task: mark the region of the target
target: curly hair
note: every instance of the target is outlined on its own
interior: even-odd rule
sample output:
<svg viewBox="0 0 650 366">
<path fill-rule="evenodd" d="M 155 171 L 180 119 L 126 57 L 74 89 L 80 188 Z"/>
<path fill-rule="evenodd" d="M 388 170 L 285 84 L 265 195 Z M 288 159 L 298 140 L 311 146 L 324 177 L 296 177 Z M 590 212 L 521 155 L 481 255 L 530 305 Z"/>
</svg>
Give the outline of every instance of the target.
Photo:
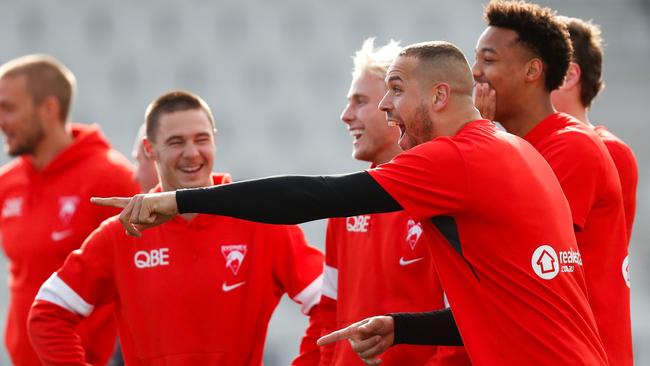
<svg viewBox="0 0 650 366">
<path fill-rule="evenodd" d="M 555 90 L 563 83 L 572 55 L 572 47 L 568 31 L 565 25 L 556 18 L 555 11 L 549 8 L 521 1 L 509 1 L 493 0 L 485 7 L 484 16 L 489 26 L 514 30 L 517 34 L 517 42 L 540 58 L 544 64 L 546 73 L 545 78 L 545 87 L 549 92 Z"/>
<path fill-rule="evenodd" d="M 603 47 L 600 27 L 590 21 L 585 21 L 581 19 L 561 16 L 557 18 L 566 25 L 568 29 L 573 49 L 572 61 L 578 65 L 581 71 L 580 78 L 581 89 L 580 98 L 583 106 L 588 107 L 591 105 L 592 101 L 603 88 L 602 72 Z"/>
</svg>

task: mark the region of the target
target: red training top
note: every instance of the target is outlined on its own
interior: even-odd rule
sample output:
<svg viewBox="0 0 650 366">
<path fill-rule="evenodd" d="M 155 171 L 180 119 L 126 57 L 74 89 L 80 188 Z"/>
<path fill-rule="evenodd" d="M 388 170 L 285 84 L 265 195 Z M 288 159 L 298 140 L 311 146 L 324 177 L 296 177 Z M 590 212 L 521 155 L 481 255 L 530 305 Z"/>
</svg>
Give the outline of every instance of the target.
<svg viewBox="0 0 650 366">
<path fill-rule="evenodd" d="M 111 147 L 96 125 L 80 125 L 72 124 L 74 142 L 60 153 L 41 171 L 36 170 L 28 157 L 20 157 L 0 168 L 0 240 L 10 263 L 9 283 L 10 299 L 5 335 L 5 343 L 13 364 L 24 366 L 41 365 L 29 341 L 26 327 L 28 311 L 41 284 L 60 266 L 71 251 L 79 248 L 85 238 L 106 218 L 116 214 L 120 210 L 92 205 L 88 199 L 93 196 L 128 196 L 138 193 L 138 187 L 133 178 L 133 170 L 128 160 Z M 115 327 L 110 309 L 106 308 L 97 312 L 80 326 L 79 332 L 87 349 L 87 361 L 105 365 L 113 350 L 115 341 Z"/>
<path fill-rule="evenodd" d="M 590 303 L 610 364 L 620 366 L 633 365 L 633 358 L 630 307 L 630 294 L 628 268 L 628 244 L 620 180 L 615 166 L 605 146 L 591 127 L 564 113 L 553 113 L 531 130 L 525 137 L 550 164 L 561 185 L 570 206 L 578 245 L 583 256 L 586 281 Z"/>
<path fill-rule="evenodd" d="M 392 161 L 368 172 L 414 219 L 421 221 L 426 236 L 437 236 L 439 240 L 432 240 L 431 252 L 465 346 L 473 365 L 608 365 L 587 298 L 580 256 L 571 224 L 571 213 L 560 186 L 548 164 L 532 146 L 518 137 L 497 130 L 491 121 L 477 120 L 467 124 L 453 136 L 437 138 L 400 154 Z"/>
<path fill-rule="evenodd" d="M 262 364 L 263 347 L 270 318 L 282 295 L 286 293 L 302 306 L 302 311 L 307 315 L 318 302 L 322 278 L 323 255 L 319 250 L 307 245 L 300 227 L 262 224 L 214 215 L 198 215 L 188 222 L 179 215 L 167 223 L 144 231 L 141 238 L 126 236 L 117 216 L 107 220 L 86 240 L 81 249 L 72 253 L 59 271 L 50 277 L 40 290 L 30 316 L 30 333 L 38 353 L 45 365 L 83 365 L 83 350 L 74 337 L 73 325 L 99 305 L 114 302 L 124 360 L 129 366 L 148 365 L 202 365 L 257 366 Z M 320 356 L 315 341 L 321 330 L 315 328 L 303 342 L 302 354 L 294 365 L 315 364 Z M 222 183 L 225 178 L 215 175 L 216 183 Z"/>
</svg>

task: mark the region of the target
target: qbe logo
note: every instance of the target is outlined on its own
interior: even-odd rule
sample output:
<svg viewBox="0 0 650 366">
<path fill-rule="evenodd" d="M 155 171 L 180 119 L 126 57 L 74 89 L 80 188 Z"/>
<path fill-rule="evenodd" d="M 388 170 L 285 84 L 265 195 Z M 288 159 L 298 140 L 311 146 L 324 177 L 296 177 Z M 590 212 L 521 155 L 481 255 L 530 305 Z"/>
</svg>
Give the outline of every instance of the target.
<svg viewBox="0 0 650 366">
<path fill-rule="evenodd" d="M 550 245 L 542 245 L 535 250 L 531 259 L 531 265 L 535 273 L 541 278 L 546 280 L 550 280 L 556 277 L 560 270 L 560 265 L 556 251 Z"/>
<path fill-rule="evenodd" d="M 622 264 L 622 274 L 626 284 L 629 289 L 630 287 L 630 283 L 629 264 L 629 255 L 625 257 Z"/>
<path fill-rule="evenodd" d="M 136 252 L 134 256 L 134 262 L 136 267 L 140 269 L 145 268 L 150 268 L 160 266 L 164 266 L 169 265 L 169 248 L 161 248 L 159 249 L 154 249 L 149 251 L 143 250 Z"/>
<path fill-rule="evenodd" d="M 369 227 L 370 223 L 371 216 L 367 215 L 360 215 L 358 216 L 346 217 L 346 228 L 348 232 L 367 232 Z"/>
</svg>

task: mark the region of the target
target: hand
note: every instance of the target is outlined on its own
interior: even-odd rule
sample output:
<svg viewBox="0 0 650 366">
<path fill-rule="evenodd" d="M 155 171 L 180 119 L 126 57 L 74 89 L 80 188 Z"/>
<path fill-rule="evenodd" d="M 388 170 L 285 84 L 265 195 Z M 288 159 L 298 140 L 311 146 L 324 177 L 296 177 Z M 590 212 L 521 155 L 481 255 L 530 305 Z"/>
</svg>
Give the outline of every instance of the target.
<svg viewBox="0 0 650 366">
<path fill-rule="evenodd" d="M 474 90 L 474 103 L 476 107 L 479 111 L 484 119 L 494 120 L 495 116 L 496 108 L 496 91 L 487 83 L 476 83 Z"/>
<path fill-rule="evenodd" d="M 336 342 L 348 339 L 353 350 L 358 354 L 366 365 L 378 365 L 383 361 L 375 357 L 386 351 L 394 342 L 394 321 L 392 317 L 388 316 L 377 316 L 362 320 L 345 328 L 331 333 L 320 338 L 316 343 L 321 346 L 327 345 Z"/>
<path fill-rule="evenodd" d="M 132 198 L 124 197 L 102 198 L 92 197 L 91 202 L 98 205 L 120 208 L 124 208 L 120 214 L 119 218 L 128 235 L 140 237 L 143 230 L 159 225 L 169 220 L 178 214 L 175 191 L 167 192 L 143 194 L 134 195 Z"/>
</svg>

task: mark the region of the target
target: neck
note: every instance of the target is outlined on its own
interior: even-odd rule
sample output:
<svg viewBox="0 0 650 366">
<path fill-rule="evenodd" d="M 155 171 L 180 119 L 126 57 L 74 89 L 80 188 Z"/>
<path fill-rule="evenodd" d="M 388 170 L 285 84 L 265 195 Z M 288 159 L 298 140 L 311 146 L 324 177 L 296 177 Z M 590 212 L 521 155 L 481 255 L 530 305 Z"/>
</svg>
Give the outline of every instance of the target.
<svg viewBox="0 0 650 366">
<path fill-rule="evenodd" d="M 442 127 L 438 132 L 437 136 L 453 136 L 468 123 L 477 120 L 482 119 L 481 115 L 474 105 L 471 96 L 461 106 L 455 109 L 451 108 L 449 109 L 455 111 L 444 118 L 449 122 L 441 124 Z"/>
<path fill-rule="evenodd" d="M 590 126 L 592 126 L 589 120 L 588 115 L 588 109 L 583 106 L 580 104 L 574 104 L 576 105 L 567 106 L 567 110 L 561 110 L 561 112 L 567 113 L 580 121 Z"/>
<path fill-rule="evenodd" d="M 66 148 L 71 145 L 74 140 L 68 124 L 62 124 L 49 131 L 44 131 L 44 137 L 38 144 L 34 152 L 30 157 L 31 162 L 35 169 L 40 171 L 45 167 Z"/>
<path fill-rule="evenodd" d="M 510 116 L 498 121 L 508 132 L 523 138 L 529 132 L 538 124 L 548 116 L 556 112 L 552 104 L 550 96 L 548 93 L 542 93 L 536 98 L 527 98 L 525 103 L 519 103 L 516 107 L 518 110 Z"/>
<path fill-rule="evenodd" d="M 375 165 L 380 165 L 388 162 L 394 158 L 396 156 L 402 152 L 401 148 L 397 145 L 396 144 L 392 144 L 389 148 L 383 150 L 371 161 Z"/>
</svg>

